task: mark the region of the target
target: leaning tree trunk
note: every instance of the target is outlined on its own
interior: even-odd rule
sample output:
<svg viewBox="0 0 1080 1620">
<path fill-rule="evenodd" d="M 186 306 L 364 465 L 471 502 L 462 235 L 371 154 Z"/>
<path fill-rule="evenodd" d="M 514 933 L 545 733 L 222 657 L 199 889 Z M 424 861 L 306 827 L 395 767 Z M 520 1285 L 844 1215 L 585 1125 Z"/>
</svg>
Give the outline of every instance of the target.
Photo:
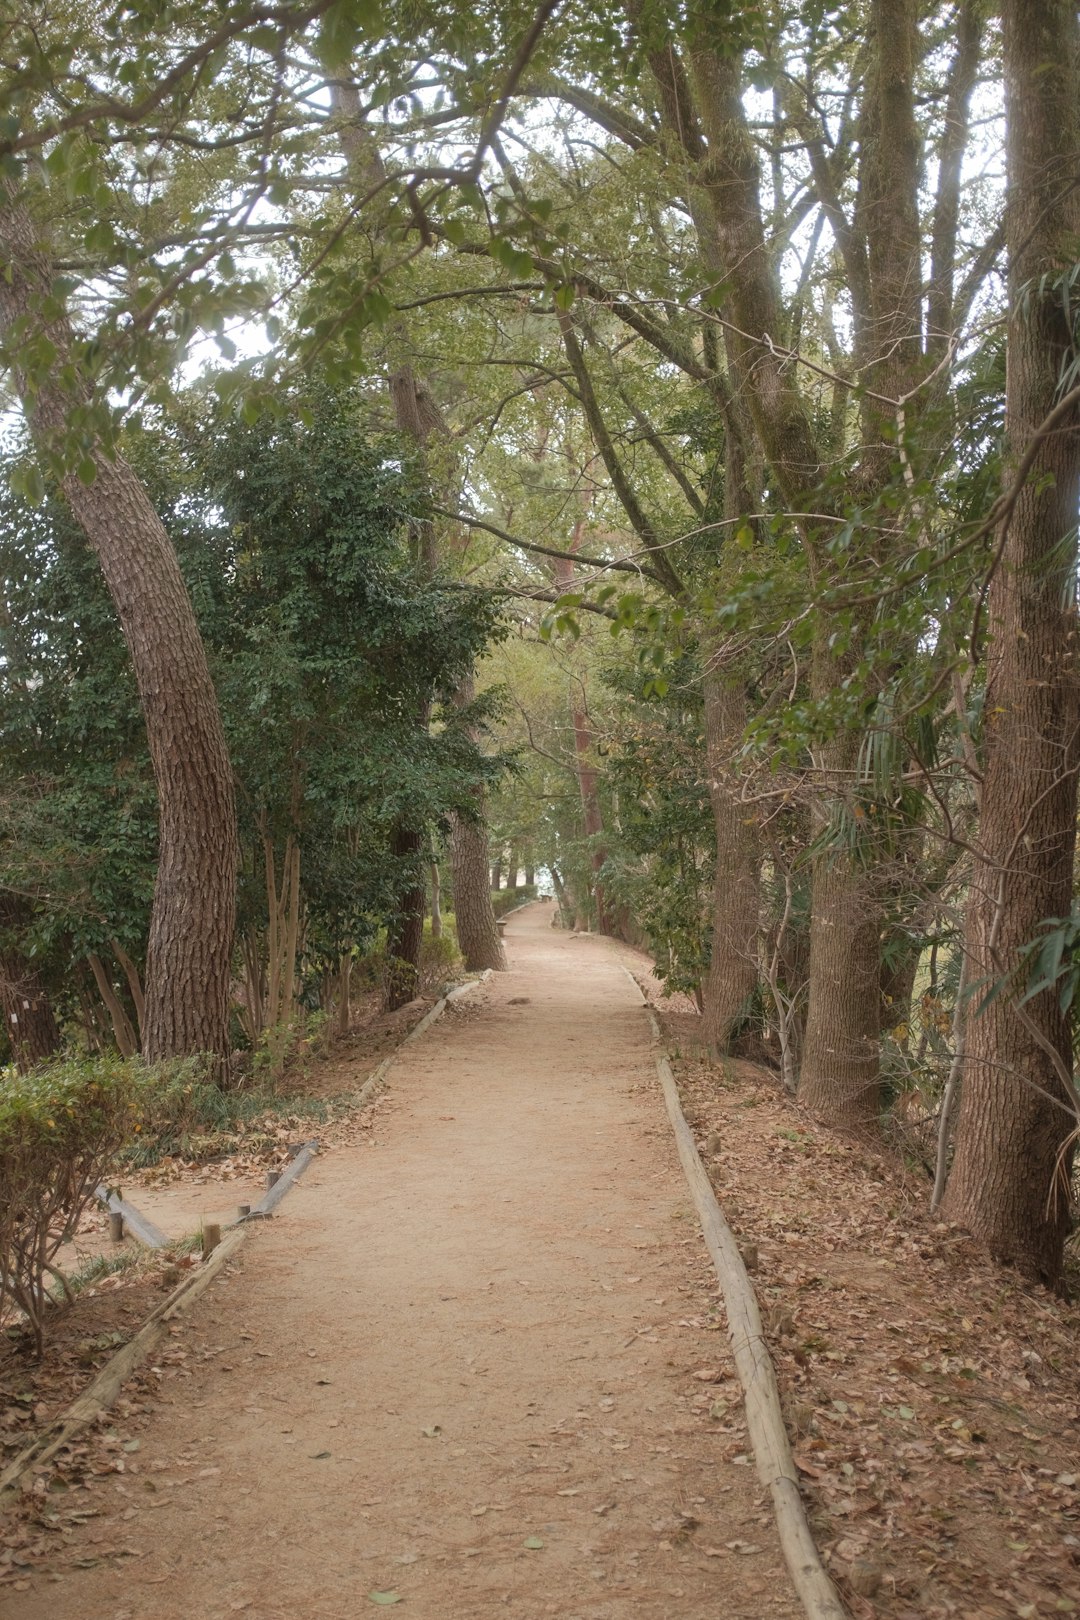
<svg viewBox="0 0 1080 1620">
<path fill-rule="evenodd" d="M 746 725 L 745 698 L 741 677 L 710 667 L 704 678 L 706 763 L 709 793 L 715 826 L 716 860 L 712 906 L 712 936 L 710 962 L 704 986 L 704 1033 L 706 1045 L 713 1055 L 727 1055 L 740 1024 L 745 1018 L 758 983 L 757 948 L 761 854 L 751 808 L 740 802 L 731 757 Z"/>
<path fill-rule="evenodd" d="M 159 856 L 148 940 L 143 1054 L 149 1060 L 202 1051 L 225 1056 L 229 1050 L 229 991 L 234 922 L 237 845 L 232 773 L 205 652 L 175 552 L 143 485 L 127 462 L 94 440 L 84 451 L 79 476 L 69 472 L 61 484 L 68 502 L 97 556 L 131 656 L 144 717 L 159 805 Z M 57 315 L 54 277 L 29 211 L 7 188 L 0 206 L 0 246 L 7 273 L 0 278 L 0 332 L 6 337 L 19 322 L 49 341 L 57 356 L 46 372 L 30 375 L 16 364 L 18 386 L 34 439 L 46 457 L 65 446 L 72 416 L 85 415 L 93 403 L 89 382 L 81 371 L 78 340 L 65 313 Z"/>
<path fill-rule="evenodd" d="M 979 845 L 967 922 L 968 968 L 974 979 L 1002 983 L 1045 920 L 1069 914 L 1073 892 L 1080 700 L 1077 671 L 1078 621 L 1075 608 L 1076 526 L 1080 487 L 1080 415 L 1062 394 L 1062 373 L 1074 354 L 1071 309 L 1064 310 L 1058 278 L 1073 259 L 1080 222 L 1077 30 L 1073 0 L 1008 0 L 1003 9 L 1006 95 L 1007 237 L 1010 267 L 1006 413 L 1008 486 L 1024 453 L 1041 438 L 1014 508 L 1003 519 L 1000 561 L 988 598 L 989 646 L 985 716 L 986 752 Z M 1054 987 L 1021 1006 L 1022 977 L 968 1021 L 964 1078 L 954 1163 L 942 1208 L 947 1217 L 967 1227 L 993 1255 L 1052 1287 L 1059 1282 L 1069 1217 L 1069 1178 L 1078 1120 L 1069 1025 Z"/>
</svg>

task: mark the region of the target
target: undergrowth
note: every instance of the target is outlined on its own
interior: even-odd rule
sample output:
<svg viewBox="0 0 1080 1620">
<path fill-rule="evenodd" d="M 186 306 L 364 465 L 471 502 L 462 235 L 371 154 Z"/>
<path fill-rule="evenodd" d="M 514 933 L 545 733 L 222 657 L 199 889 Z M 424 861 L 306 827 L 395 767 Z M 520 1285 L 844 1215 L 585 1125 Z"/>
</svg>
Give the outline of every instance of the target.
<svg viewBox="0 0 1080 1620">
<path fill-rule="evenodd" d="M 226 1155 L 244 1148 L 254 1151 L 277 1143 L 281 1127 L 293 1123 L 322 1124 L 336 1117 L 348 1101 L 344 1098 L 311 1097 L 290 1092 L 283 1087 L 258 1082 L 242 1090 L 224 1090 L 214 1082 L 203 1059 L 191 1058 L 156 1067 L 153 1084 L 146 1089 L 141 1117 L 119 1155 L 120 1164 L 141 1169 L 168 1157 L 201 1160 Z"/>
</svg>

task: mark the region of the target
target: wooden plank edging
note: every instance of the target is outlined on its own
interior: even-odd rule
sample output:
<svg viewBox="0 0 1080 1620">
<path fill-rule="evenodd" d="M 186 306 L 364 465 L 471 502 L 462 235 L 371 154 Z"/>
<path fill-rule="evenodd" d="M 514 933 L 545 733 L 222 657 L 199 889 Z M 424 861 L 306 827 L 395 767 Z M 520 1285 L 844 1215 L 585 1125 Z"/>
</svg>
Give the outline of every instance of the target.
<svg viewBox="0 0 1080 1620">
<path fill-rule="evenodd" d="M 230 1234 L 197 1269 L 193 1269 L 151 1314 L 136 1335 L 114 1355 L 87 1388 L 76 1398 L 63 1417 L 56 1420 L 38 1435 L 0 1474 L 0 1509 L 18 1490 L 27 1473 L 41 1468 L 113 1404 L 126 1381 L 163 1338 L 169 1321 L 186 1310 L 205 1289 L 240 1245 L 246 1234 L 242 1225 Z"/>
<path fill-rule="evenodd" d="M 384 1080 L 402 1050 L 406 1045 L 420 1037 L 443 1013 L 448 1003 L 456 1000 L 492 976 L 493 969 L 487 968 L 475 977 L 452 987 L 445 992 L 428 1012 L 377 1067 L 364 1084 L 357 1095 L 355 1106 L 360 1109 L 370 1100 Z"/>
<path fill-rule="evenodd" d="M 137 1334 L 111 1358 L 88 1387 L 76 1398 L 63 1417 L 48 1425 L 0 1474 L 0 1510 L 18 1492 L 28 1472 L 44 1467 L 52 1458 L 114 1403 L 127 1379 L 151 1353 L 164 1336 L 169 1321 L 187 1309 L 213 1279 L 245 1239 L 248 1222 L 267 1217 L 314 1157 L 318 1144 L 314 1140 L 304 1144 L 286 1170 L 253 1210 L 234 1224 L 229 1233 L 197 1269 L 191 1271 L 147 1319 Z M 443 1012 L 448 1002 L 456 999 L 491 977 L 492 969 L 486 969 L 476 977 L 449 989 L 371 1075 L 358 1095 L 357 1107 L 373 1092 L 405 1045 L 419 1037 Z M 103 1187 L 97 1191 L 110 1208 L 114 1207 Z M 144 1217 L 138 1217 L 149 1229 L 154 1225 Z"/>
<path fill-rule="evenodd" d="M 242 1216 L 234 1225 L 239 1226 L 248 1221 L 255 1220 L 268 1216 L 307 1167 L 318 1151 L 318 1141 L 312 1140 L 303 1145 L 276 1181 L 247 1215 Z"/>
<path fill-rule="evenodd" d="M 673 1072 L 666 1054 L 658 1053 L 655 1062 L 680 1159 L 724 1299 L 731 1349 L 743 1392 L 748 1431 L 760 1481 L 770 1491 L 779 1541 L 795 1590 L 809 1620 L 846 1620 L 847 1613 L 821 1559 L 809 1526 L 782 1412 L 777 1381 L 754 1292 L 734 1235 L 721 1210 L 682 1109 Z M 662 1038 L 658 1020 L 642 994 L 655 1040 Z M 631 973 L 624 969 L 641 996 L 641 989 Z"/>
<path fill-rule="evenodd" d="M 110 1212 L 122 1214 L 125 1227 L 145 1246 L 152 1249 L 160 1249 L 168 1246 L 171 1239 L 146 1216 L 114 1190 L 110 1191 L 103 1183 L 96 1189 L 96 1197 Z"/>
</svg>

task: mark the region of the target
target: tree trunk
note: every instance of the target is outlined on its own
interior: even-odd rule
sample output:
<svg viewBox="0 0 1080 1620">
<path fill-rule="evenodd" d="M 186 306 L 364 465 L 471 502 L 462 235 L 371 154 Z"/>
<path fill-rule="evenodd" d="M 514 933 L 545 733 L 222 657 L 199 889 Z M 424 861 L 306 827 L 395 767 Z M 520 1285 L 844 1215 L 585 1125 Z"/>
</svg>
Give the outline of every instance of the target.
<svg viewBox="0 0 1080 1620">
<path fill-rule="evenodd" d="M 502 869 L 501 858 L 493 863 L 491 867 L 490 879 L 491 889 L 497 893 L 501 888 Z"/>
<path fill-rule="evenodd" d="M 141 1034 L 145 1019 L 145 998 L 142 984 L 136 964 L 116 939 L 111 939 L 110 944 L 114 954 L 124 973 L 128 983 L 136 1016 L 136 1032 L 141 1042 Z"/>
<path fill-rule="evenodd" d="M 134 1029 L 98 954 L 91 952 L 86 955 L 103 1002 L 109 1015 L 117 1047 L 122 1057 L 126 1059 L 134 1056 L 138 1049 L 138 1044 Z"/>
<path fill-rule="evenodd" d="M 337 1006 L 336 1013 L 336 1030 L 339 1037 L 343 1038 L 348 1035 L 351 1023 L 351 979 L 353 959 L 351 950 L 341 953 L 339 961 Z"/>
<path fill-rule="evenodd" d="M 742 677 L 716 667 L 714 654 L 704 679 L 706 767 L 716 838 L 716 862 L 712 906 L 712 937 L 710 963 L 704 987 L 704 1038 L 712 1055 L 727 1055 L 740 1024 L 744 1020 L 758 984 L 757 943 L 759 920 L 760 846 L 751 810 L 740 802 L 731 769 L 732 753 L 745 728 L 746 706 Z"/>
<path fill-rule="evenodd" d="M 879 1058 L 880 1010 L 880 910 L 874 884 L 874 872 L 847 846 L 828 848 L 816 856 L 813 869 L 808 975 L 809 993 L 799 1086 L 799 1100 L 823 1122 L 840 1129 L 869 1130 L 879 1127 L 881 1106 Z M 825 750 L 825 762 L 842 781 L 856 766 L 858 739 L 842 735 Z M 821 832 L 828 806 L 818 817 Z"/>
<path fill-rule="evenodd" d="M 386 980 L 384 990 L 384 1008 L 392 1012 L 415 998 L 419 989 L 419 969 L 427 902 L 426 888 L 423 878 L 422 859 L 426 838 L 419 830 L 399 822 L 393 831 L 391 850 L 402 874 L 397 911 L 388 928 Z"/>
<path fill-rule="evenodd" d="M 568 890 L 556 866 L 553 864 L 549 866 L 557 898 L 559 919 L 562 927 L 572 931 L 576 926 L 576 912 Z"/>
<path fill-rule="evenodd" d="M 173 548 L 142 484 L 122 456 L 108 454 L 96 439 L 83 454 L 80 471 L 91 483 L 69 471 L 62 481 L 63 492 L 98 558 L 130 652 L 144 717 L 159 803 L 159 856 L 147 949 L 144 1055 L 149 1061 L 201 1051 L 226 1056 L 229 1050 L 229 992 L 234 922 L 237 849 L 232 773 L 203 645 Z M 12 197 L 9 185 L 0 195 L 0 245 L 7 271 L 0 279 L 0 329 L 5 337 L 22 321 L 50 342 L 57 356 L 45 375 L 29 376 L 16 364 L 18 386 L 36 445 L 46 462 L 66 445 L 69 423 L 92 404 L 90 384 L 80 370 L 79 345 L 66 314 L 47 319 L 39 313 L 48 297 L 55 302 L 54 275 L 26 206 Z"/>
<path fill-rule="evenodd" d="M 599 874 L 606 860 L 606 853 L 602 843 L 604 831 L 603 816 L 597 788 L 597 772 L 592 760 L 593 735 L 581 688 L 576 681 L 571 698 L 571 717 L 577 763 L 577 774 L 585 834 L 589 842 L 589 858 L 594 873 L 593 892 L 597 931 L 609 936 L 615 932 L 614 921 Z M 554 561 L 554 573 L 560 592 L 573 589 L 574 565 L 564 557 Z M 584 530 L 584 520 L 579 520 L 574 529 L 570 550 L 577 550 Z"/>
<path fill-rule="evenodd" d="M 441 877 L 437 853 L 433 842 L 432 857 L 429 863 L 431 932 L 433 939 L 442 938 L 443 926 L 441 903 Z"/>
<path fill-rule="evenodd" d="M 1006 525 L 988 603 L 990 639 L 985 705 L 986 751 L 979 847 L 968 914 L 966 946 L 973 980 L 1001 981 L 1017 968 L 1019 948 L 1034 938 L 1045 919 L 1067 915 L 1072 904 L 1080 708 L 1075 600 L 1076 525 L 1080 486 L 1080 434 L 1076 409 L 1066 407 L 1042 440 Z M 1059 1284 L 1069 1216 L 1068 1184 L 1078 1120 L 1070 1030 L 1053 987 L 1021 1007 L 1022 977 L 967 1022 L 965 1070 L 953 1168 L 941 1210 L 966 1228 L 995 1256 L 1050 1286 Z M 1007 236 L 1010 269 L 1006 425 L 1006 483 L 1061 396 L 1061 376 L 1074 355 L 1071 311 L 1064 311 L 1057 277 L 1072 260 L 1080 218 L 1076 12 L 1071 0 L 1008 0 L 1003 9 L 1006 102 Z"/>
<path fill-rule="evenodd" d="M 487 829 L 482 821 L 472 821 L 456 815 L 452 822 L 451 845 L 455 917 L 459 944 L 467 969 L 473 972 L 489 968 L 502 972 L 508 965 L 492 907 L 487 868 Z"/>
<path fill-rule="evenodd" d="M 458 943 L 467 970 L 474 973 L 486 970 L 505 971 L 507 963 L 492 904 L 491 889 L 498 887 L 499 865 L 493 867 L 489 886 L 489 844 L 486 814 L 486 798 L 482 784 L 476 784 L 471 795 L 475 813 L 471 820 L 459 815 L 453 815 L 450 850 L 455 914 Z M 475 693 L 473 676 L 463 679 L 454 695 L 455 706 L 466 709 L 473 701 Z M 475 731 L 470 729 L 470 738 L 476 745 L 479 739 Z"/>
</svg>

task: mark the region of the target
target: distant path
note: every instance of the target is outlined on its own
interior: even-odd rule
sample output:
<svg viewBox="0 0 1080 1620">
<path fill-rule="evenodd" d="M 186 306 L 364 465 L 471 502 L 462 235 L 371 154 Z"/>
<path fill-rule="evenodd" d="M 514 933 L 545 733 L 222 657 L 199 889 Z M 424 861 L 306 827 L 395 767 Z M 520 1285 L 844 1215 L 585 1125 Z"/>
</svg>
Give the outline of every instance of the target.
<svg viewBox="0 0 1080 1620">
<path fill-rule="evenodd" d="M 103 1561 L 4 1595 L 7 1620 L 362 1620 L 373 1590 L 399 1592 L 401 1620 L 541 1620 L 779 1620 L 796 1612 L 752 1467 L 723 1460 L 746 1450 L 744 1436 L 722 1433 L 708 1406 L 724 1396 L 739 1415 L 722 1333 L 703 1325 L 715 1295 L 654 1081 L 647 1026 L 629 982 L 601 939 L 553 931 L 550 906 L 534 905 L 508 924 L 511 969 L 469 996 L 402 1055 L 376 1118 L 376 1147 L 343 1149 L 316 1163 L 274 1221 L 247 1241 L 240 1273 L 213 1287 L 176 1340 L 175 1358 L 193 1373 L 164 1383 L 162 1400 L 140 1429 L 126 1474 L 106 1477 L 62 1504 L 100 1510 L 76 1535 L 67 1558 Z M 720 1367 L 730 1374 L 720 1386 L 693 1375 Z"/>
</svg>

